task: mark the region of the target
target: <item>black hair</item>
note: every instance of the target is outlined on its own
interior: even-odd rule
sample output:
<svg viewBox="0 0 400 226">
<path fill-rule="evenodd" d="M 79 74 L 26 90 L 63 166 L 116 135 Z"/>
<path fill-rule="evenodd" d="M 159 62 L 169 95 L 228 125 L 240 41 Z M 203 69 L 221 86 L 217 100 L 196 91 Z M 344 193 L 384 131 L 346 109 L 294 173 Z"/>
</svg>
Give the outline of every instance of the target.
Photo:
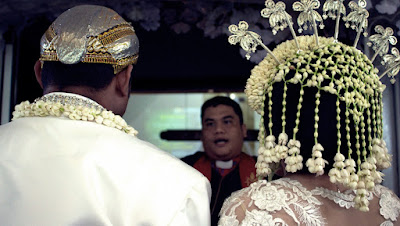
<svg viewBox="0 0 400 226">
<path fill-rule="evenodd" d="M 224 105 L 232 107 L 235 113 L 238 115 L 240 122 L 241 126 L 243 123 L 243 114 L 240 105 L 235 101 L 228 97 L 222 96 L 216 96 L 204 102 L 201 108 L 201 119 L 203 119 L 204 113 L 207 108 L 211 107 L 215 107 L 219 105 Z"/>
<path fill-rule="evenodd" d="M 337 108 L 336 106 L 337 96 L 321 90 L 320 103 L 318 107 L 318 115 L 319 119 L 318 124 L 318 142 L 323 146 L 324 150 L 322 153 L 324 159 L 329 162 L 324 169 L 326 174 L 333 166 L 335 154 L 336 155 L 338 146 L 337 141 Z M 296 139 L 301 142 L 300 153 L 303 157 L 303 169 L 298 172 L 309 173 L 305 161 L 312 156 L 312 149 L 315 143 L 314 134 L 315 130 L 314 126 L 315 120 L 316 98 L 317 88 L 313 87 L 304 87 L 304 93 L 300 116 L 299 130 L 296 134 Z M 297 84 L 287 83 L 286 112 L 286 121 L 285 132 L 288 136 L 289 140 L 293 138 L 293 130 L 295 127 L 296 116 L 300 95 L 301 84 Z M 282 131 L 282 106 L 284 87 L 284 82 L 278 82 L 273 85 L 272 102 L 273 102 L 272 111 L 272 117 L 273 125 L 272 129 L 273 135 L 277 138 Z M 347 158 L 348 149 L 346 135 L 345 124 L 345 115 L 346 107 L 344 102 L 340 101 L 340 128 L 341 140 L 340 152 Z M 355 145 L 356 139 L 355 124 L 350 114 L 350 138 L 352 153 L 352 157 L 355 161 L 357 158 Z M 264 127 L 268 128 L 269 119 L 268 116 L 268 97 L 265 101 Z M 367 131 L 364 135 L 368 137 Z M 368 140 L 366 142 L 368 148 Z M 365 119 L 368 116 L 364 115 Z"/>
<path fill-rule="evenodd" d="M 43 65 L 42 72 L 42 80 L 43 88 L 50 86 L 54 86 L 61 91 L 66 87 L 71 86 L 83 86 L 91 88 L 98 91 L 108 86 L 112 80 L 115 75 L 113 69 L 112 65 L 107 64 L 91 63 L 82 63 L 82 62 L 75 64 L 64 64 L 60 62 L 56 61 L 45 61 Z"/>
</svg>

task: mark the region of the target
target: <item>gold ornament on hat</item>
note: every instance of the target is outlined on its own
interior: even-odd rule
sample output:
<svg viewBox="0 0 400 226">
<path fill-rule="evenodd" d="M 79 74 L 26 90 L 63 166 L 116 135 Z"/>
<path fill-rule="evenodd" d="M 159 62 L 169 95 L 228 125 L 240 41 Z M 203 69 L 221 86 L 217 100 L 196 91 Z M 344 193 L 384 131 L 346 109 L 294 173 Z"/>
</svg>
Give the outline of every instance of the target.
<svg viewBox="0 0 400 226">
<path fill-rule="evenodd" d="M 304 160 L 309 172 L 322 176 L 326 164 L 334 165 L 328 173 L 331 183 L 339 183 L 356 190 L 355 207 L 363 211 L 368 211 L 368 193 L 377 184 L 381 183 L 383 175 L 379 170 L 390 167 L 391 157 L 384 142 L 382 116 L 383 109 L 382 96 L 385 86 L 380 80 L 386 74 L 390 77 L 392 84 L 400 69 L 400 52 L 394 46 L 389 53 L 390 46 L 396 44 L 397 40 L 393 35 L 393 30 L 379 25 L 375 27 L 376 34 L 370 36 L 368 45 L 376 52 L 371 59 L 356 48 L 361 34 L 368 35 L 365 31 L 368 26 L 368 13 L 365 0 L 359 0 L 358 3 L 351 1 L 348 6 L 350 11 L 346 16 L 346 8 L 342 0 L 327 0 L 322 8 L 322 17 L 317 11 L 321 5 L 319 0 L 300 0 L 293 4 L 294 11 L 300 12 L 297 20 L 299 32 L 311 28 L 314 32 L 313 36 L 303 35 L 298 37 L 293 28 L 292 18 L 285 10 L 285 3 L 267 0 L 260 16 L 268 19 L 274 34 L 289 27 L 294 38 L 280 44 L 272 51 L 262 44 L 261 36 L 254 32 L 248 30 L 249 26 L 244 20 L 237 25 L 230 25 L 229 30 L 232 34 L 228 39 L 231 44 L 239 43 L 247 53 L 247 59 L 260 45 L 270 53 L 256 66 L 252 70 L 245 89 L 250 107 L 261 115 L 258 139 L 260 143 L 258 160 L 256 165 L 258 178 L 271 177 L 281 161 L 286 162 L 286 172 L 296 172 L 303 168 L 303 158 L 301 154 L 301 143 L 295 136 L 302 130 L 299 126 L 304 94 L 309 88 L 318 89 L 315 95 L 314 136 L 314 144 L 310 158 Z M 318 139 L 319 115 L 319 108 L 322 95 L 336 95 L 336 106 L 337 150 L 332 164 L 323 158 L 324 148 Z M 274 83 L 283 83 L 282 120 L 281 130 L 277 141 L 272 132 L 273 125 L 272 112 L 273 103 L 272 99 Z M 297 84 L 300 88 L 294 128 L 286 128 L 286 99 L 289 84 Z M 356 35 L 353 45 L 349 46 L 338 41 L 339 28 L 341 18 L 346 26 L 356 31 Z M 324 29 L 323 18 L 336 20 L 333 38 L 318 37 L 317 27 Z M 387 69 L 380 75 L 372 63 L 378 55 Z M 350 143 L 350 131 L 355 132 L 355 144 Z M 293 137 L 289 138 L 286 129 L 293 129 Z M 340 153 L 343 146 L 347 149 L 349 153 Z M 352 153 L 356 153 L 357 159 L 352 159 Z M 346 134 L 340 133 L 343 127 Z M 339 107 L 344 104 L 344 111 Z M 350 128 L 351 121 L 355 127 Z M 266 124 L 263 120 L 269 120 Z"/>
<path fill-rule="evenodd" d="M 79 62 L 88 63 L 96 63 L 109 64 L 113 66 L 115 74 L 129 65 L 137 62 L 139 50 L 139 42 L 133 27 L 114 11 L 105 7 L 93 5 L 82 5 L 70 9 L 59 16 L 50 26 L 41 39 L 41 52 L 40 61 L 59 61 L 65 64 L 75 64 Z"/>
</svg>

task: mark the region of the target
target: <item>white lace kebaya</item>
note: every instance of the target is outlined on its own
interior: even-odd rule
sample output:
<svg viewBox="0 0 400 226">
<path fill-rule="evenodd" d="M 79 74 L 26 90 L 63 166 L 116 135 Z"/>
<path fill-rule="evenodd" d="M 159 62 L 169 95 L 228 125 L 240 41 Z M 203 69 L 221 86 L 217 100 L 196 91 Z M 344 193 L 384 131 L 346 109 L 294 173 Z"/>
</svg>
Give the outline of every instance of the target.
<svg viewBox="0 0 400 226">
<path fill-rule="evenodd" d="M 278 216 L 287 216 L 298 225 L 329 225 L 328 218 L 324 214 L 323 206 L 325 202 L 331 200 L 336 204 L 338 209 L 355 209 L 355 203 L 353 200 L 356 195 L 354 190 L 348 190 L 344 192 L 337 192 L 326 188 L 318 187 L 309 190 L 302 185 L 299 181 L 288 178 L 283 178 L 269 182 L 261 180 L 252 184 L 248 187 L 234 193 L 225 201 L 220 213 L 221 215 L 219 223 L 220 226 L 241 226 L 264 225 L 293 225 Z M 376 185 L 373 191 L 368 193 L 367 198 L 370 201 L 374 199 L 379 199 L 379 212 L 384 220 L 379 225 L 386 226 L 392 225 L 398 219 L 400 212 L 400 202 L 396 195 L 386 187 L 380 185 Z"/>
<path fill-rule="evenodd" d="M 88 98 L 75 94 L 59 92 L 53 92 L 36 99 L 33 103 L 29 103 L 29 101 L 25 101 L 18 105 L 16 105 L 12 120 L 24 117 L 59 117 L 68 118 L 72 120 L 77 120 L 93 122 L 113 128 L 118 129 L 132 136 L 136 136 L 138 133 L 134 128 L 128 125 L 122 117 L 109 111 L 96 102 Z"/>
</svg>

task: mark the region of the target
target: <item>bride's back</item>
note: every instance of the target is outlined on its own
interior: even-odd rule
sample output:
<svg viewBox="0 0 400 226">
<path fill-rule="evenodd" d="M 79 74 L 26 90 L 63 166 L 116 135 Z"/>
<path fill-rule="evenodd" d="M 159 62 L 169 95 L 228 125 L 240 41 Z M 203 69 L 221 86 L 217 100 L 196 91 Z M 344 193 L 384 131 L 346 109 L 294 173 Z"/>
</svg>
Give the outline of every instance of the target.
<svg viewBox="0 0 400 226">
<path fill-rule="evenodd" d="M 328 177 L 316 179 L 311 175 L 295 175 L 284 178 L 272 182 L 260 181 L 254 183 L 249 187 L 233 194 L 226 202 L 221 211 L 220 225 L 252 225 L 256 223 L 263 225 L 335 225 L 348 226 L 361 225 L 365 226 L 386 225 L 400 225 L 398 219 L 400 212 L 400 200 L 394 193 L 385 187 L 378 185 L 375 187 L 374 191 L 369 194 L 368 198 L 370 202 L 368 212 L 363 212 L 354 208 L 354 192 L 350 190 L 338 192 L 330 187 Z"/>
</svg>

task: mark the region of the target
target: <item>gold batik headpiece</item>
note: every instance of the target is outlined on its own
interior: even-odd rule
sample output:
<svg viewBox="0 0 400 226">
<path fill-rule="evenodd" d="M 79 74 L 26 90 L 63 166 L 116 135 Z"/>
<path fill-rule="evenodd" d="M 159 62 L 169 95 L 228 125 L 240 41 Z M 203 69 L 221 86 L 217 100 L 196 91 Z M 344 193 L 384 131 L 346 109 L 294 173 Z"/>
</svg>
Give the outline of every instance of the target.
<svg viewBox="0 0 400 226">
<path fill-rule="evenodd" d="M 315 95 L 314 138 L 311 158 L 304 160 L 309 172 L 319 175 L 324 174 L 325 164 L 331 164 L 322 157 L 324 148 L 318 141 L 319 108 L 321 95 L 333 95 L 336 99 L 336 113 L 337 149 L 332 168 L 328 174 L 332 183 L 340 183 L 357 191 L 354 201 L 359 210 L 368 211 L 367 193 L 374 188 L 375 184 L 381 183 L 383 174 L 377 170 L 388 168 L 391 164 L 391 159 L 383 139 L 383 130 L 382 115 L 383 109 L 382 96 L 385 86 L 379 79 L 388 74 L 393 84 L 400 69 L 400 54 L 398 49 L 394 47 L 389 51 L 391 45 L 395 45 L 397 41 L 391 28 L 384 28 L 379 25 L 375 27 L 376 34 L 370 36 L 368 44 L 375 52 L 371 60 L 356 47 L 361 35 L 368 36 L 365 31 L 368 25 L 368 13 L 365 0 L 359 0 L 358 3 L 352 1 L 348 4 L 349 10 L 347 14 L 343 0 L 327 0 L 322 8 L 323 15 L 317 12 L 321 2 L 317 0 L 303 0 L 293 3 L 293 10 L 300 12 L 297 21 L 300 33 L 304 30 L 311 29 L 315 32 L 313 36 L 297 36 L 293 26 L 292 18 L 285 10 L 285 3 L 267 0 L 260 16 L 268 19 L 274 34 L 289 27 L 293 38 L 280 44 L 272 51 L 262 43 L 261 36 L 254 32 L 248 30 L 248 24 L 244 21 L 228 27 L 232 34 L 228 40 L 231 44 L 239 43 L 247 53 L 247 60 L 259 45 L 270 53 L 252 70 L 245 89 L 250 107 L 261 115 L 259 139 L 260 145 L 257 166 L 257 176 L 262 178 L 273 173 L 281 160 L 286 162 L 286 172 L 295 172 L 303 168 L 303 158 L 300 153 L 301 144 L 295 135 L 302 132 L 299 126 L 304 94 L 312 89 L 317 90 Z M 277 140 L 272 132 L 273 125 L 272 116 L 273 103 L 272 98 L 273 83 L 283 83 L 282 119 L 281 131 Z M 349 46 L 337 40 L 341 18 L 345 22 L 345 26 L 355 30 L 357 34 L 353 45 Z M 286 98 L 289 84 L 299 85 L 299 97 L 296 112 L 286 112 Z M 317 27 L 324 29 L 323 18 L 335 20 L 334 36 L 330 38 L 318 37 Z M 378 75 L 379 71 L 373 64 L 379 54 L 386 69 Z M 295 114 L 295 128 L 286 128 L 286 119 L 289 114 Z M 355 133 L 355 144 L 351 144 L 350 130 Z M 293 129 L 293 137 L 289 138 L 284 130 Z M 341 153 L 341 148 L 344 144 L 349 153 Z M 358 155 L 357 159 L 351 159 L 353 151 Z M 345 112 L 341 111 L 340 105 L 345 105 Z M 268 121 L 264 127 L 264 115 Z M 346 139 L 345 143 L 340 142 L 342 137 Z M 340 133 L 344 126 L 345 135 Z"/>
<path fill-rule="evenodd" d="M 133 27 L 114 11 L 106 7 L 94 5 L 81 5 L 72 8 L 61 14 L 50 26 L 41 39 L 40 61 L 59 61 L 65 64 L 75 64 L 79 62 L 88 63 L 95 63 L 110 64 L 113 66 L 115 74 L 130 64 L 134 64 L 137 62 L 139 50 L 139 41 L 136 35 Z"/>
</svg>

